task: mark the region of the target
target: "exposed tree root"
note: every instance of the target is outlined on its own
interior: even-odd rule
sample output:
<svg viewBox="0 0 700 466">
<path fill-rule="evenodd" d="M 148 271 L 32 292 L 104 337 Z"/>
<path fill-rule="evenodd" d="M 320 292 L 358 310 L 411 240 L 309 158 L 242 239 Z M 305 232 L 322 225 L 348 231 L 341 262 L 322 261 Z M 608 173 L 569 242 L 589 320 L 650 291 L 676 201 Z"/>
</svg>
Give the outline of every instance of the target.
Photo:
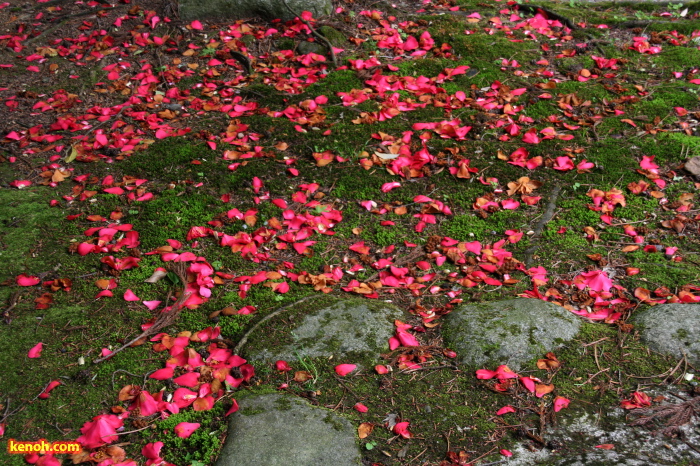
<svg viewBox="0 0 700 466">
<path fill-rule="evenodd" d="M 166 312 L 160 312 L 152 326 L 130 341 L 108 355 L 94 360 L 93 363 L 98 364 L 111 358 L 115 355 L 141 340 L 146 338 L 173 324 L 177 319 L 184 304 L 189 298 L 191 294 L 184 291 L 187 280 L 187 275 L 184 263 L 179 263 L 171 270 L 176 273 L 180 279 L 183 285 L 183 289 L 178 299 L 172 306 L 170 310 Z M 169 299 L 168 297 L 166 304 Z"/>
<path fill-rule="evenodd" d="M 546 225 L 553 217 L 555 212 L 557 200 L 562 188 L 560 186 L 556 186 L 551 193 L 549 201 L 545 210 L 540 220 L 536 225 L 531 240 L 534 244 L 525 251 L 525 264 L 528 268 L 531 266 L 533 253 L 538 249 L 540 245 L 536 243 L 541 235 Z"/>
<path fill-rule="evenodd" d="M 261 325 L 276 316 L 284 312 L 290 308 L 308 300 L 318 298 L 322 296 L 328 296 L 325 294 L 319 294 L 315 295 L 311 295 L 301 299 L 291 304 L 282 306 L 264 317 L 259 321 L 245 333 L 233 350 L 233 354 L 239 355 L 243 348 L 246 344 L 251 334 L 255 332 Z"/>
</svg>

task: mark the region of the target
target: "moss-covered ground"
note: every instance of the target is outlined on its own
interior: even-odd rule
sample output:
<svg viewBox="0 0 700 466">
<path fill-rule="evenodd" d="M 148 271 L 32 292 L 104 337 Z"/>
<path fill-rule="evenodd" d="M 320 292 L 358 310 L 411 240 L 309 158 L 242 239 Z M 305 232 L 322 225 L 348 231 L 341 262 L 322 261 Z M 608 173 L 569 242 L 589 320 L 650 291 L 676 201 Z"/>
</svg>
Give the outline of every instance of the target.
<svg viewBox="0 0 700 466">
<path fill-rule="evenodd" d="M 616 406 L 632 392 L 681 381 L 686 365 L 647 350 L 628 319 L 657 300 L 697 300 L 700 269 L 697 203 L 698 179 L 682 168 L 691 157 L 699 156 L 700 9 L 697 4 L 537 2 L 578 26 L 571 32 L 555 25 L 527 35 L 503 2 L 459 0 L 432 3 L 419 13 L 381 3 L 366 8 L 385 12 L 381 18 L 348 6 L 324 27 L 356 38 L 337 45 L 343 70 L 322 72 L 317 82 L 306 85 L 299 63 L 283 58 L 306 36 L 292 34 L 264 37 L 265 25 L 252 23 L 260 41 L 215 40 L 223 24 L 208 23 L 206 31 L 162 25 L 163 46 L 139 44 L 148 7 L 130 13 L 134 33 L 122 59 L 133 62 L 125 82 L 106 77 L 113 58 L 83 60 L 40 49 L 42 72 L 24 77 L 27 63 L 9 52 L 1 96 L 10 116 L 0 125 L 0 368 L 0 438 L 75 440 L 85 422 L 122 405 L 116 396 L 124 385 L 138 385 L 151 393 L 172 393 L 175 383 L 147 378 L 169 358 L 146 341 L 97 364 L 94 360 L 132 340 L 155 314 L 142 303 L 177 295 L 183 284 L 172 274 L 156 283 L 146 283 L 156 269 L 174 264 L 148 253 L 175 240 L 211 266 L 220 279 L 201 305 L 185 310 L 165 332 L 171 335 L 219 326 L 224 347 L 231 348 L 270 312 L 323 292 L 390 300 L 409 313 L 421 346 L 388 353 L 380 359 L 356 355 L 363 370 L 343 379 L 334 375 L 335 359 L 288 360 L 294 370 L 283 374 L 270 365 L 255 365 L 256 376 L 207 411 L 185 410 L 168 418 L 146 419 L 147 427 L 128 420 L 117 443 L 142 464 L 141 447 L 162 440 L 164 458 L 180 466 L 212 464 L 222 444 L 230 398 L 284 389 L 346 415 L 354 424 L 373 423 L 372 434 L 358 441 L 365 459 L 375 464 L 436 465 L 462 451 L 475 464 L 499 460 L 499 450 L 542 438 L 551 419 L 533 413 L 551 410 L 556 395 L 594 411 Z M 555 353 L 562 367 L 548 372 L 531 363 L 519 373 L 554 384 L 554 391 L 540 399 L 511 387 L 502 391 L 475 376 L 476 367 L 455 366 L 442 342 L 439 317 L 460 303 L 490 301 L 534 293 L 528 267 L 544 267 L 547 280 L 537 291 L 572 310 L 593 306 L 595 297 L 570 285 L 577 275 L 601 269 L 614 281 L 617 318 L 585 322 L 579 336 Z M 133 77 L 149 62 L 157 79 L 131 106 L 95 129 L 51 130 L 49 125 L 62 118 L 92 115 L 87 105 L 107 108 L 123 101 L 145 76 Z M 272 318 L 250 335 L 253 346 L 287 343 L 290 323 L 319 304 L 310 299 Z M 86 229 L 126 224 L 138 233 L 138 246 L 80 255 L 78 245 L 98 239 Z M 416 57 L 378 46 L 382 27 L 397 28 L 402 39 L 428 31 L 435 44 Z M 491 245 L 521 232 L 523 237 L 496 246 L 513 255 L 493 273 L 475 254 L 455 255 L 451 242 Z M 141 139 L 133 153 L 99 147 L 95 134 L 129 132 Z M 414 286 L 378 286 L 381 259 L 406 268 Z M 59 88 L 77 95 L 86 105 L 32 113 Z M 221 237 L 260 233 L 255 255 L 244 256 L 221 244 Z M 210 59 L 231 60 L 226 47 L 245 49 L 253 61 L 253 73 L 245 77 L 238 65 L 216 66 Z M 424 147 L 431 160 L 391 171 L 387 153 L 415 156 Z M 472 128 L 461 138 L 413 125 L 453 121 Z M 384 426 L 390 412 L 410 423 L 411 439 L 401 438 Z M 27 132 L 35 116 L 43 134 L 62 134 L 65 147 L 57 148 Z M 107 256 L 140 258 L 138 267 L 118 271 L 100 260 Z M 186 134 L 162 138 L 139 111 L 176 130 L 191 128 Z M 182 421 L 202 424 L 189 440 L 176 437 L 173 428 Z M 341 96 L 368 88 L 371 99 L 345 107 Z M 70 139 L 78 133 L 87 138 L 80 158 L 71 160 Z M 400 357 L 428 360 L 419 370 L 400 369 Z M 372 79 L 406 84 L 381 96 Z M 165 94 L 183 110 L 165 115 L 159 104 Z M 25 465 L 23 456 L 6 454 L 0 448 L 0 464 Z M 106 280 L 115 280 L 114 297 L 95 298 Z M 414 91 L 410 84 L 421 77 L 432 79 L 433 90 Z M 402 104 L 427 104 L 390 113 L 393 92 Z M 18 286 L 20 273 L 40 279 L 36 286 Z M 61 382 L 45 400 L 37 397 L 52 380 Z M 125 193 L 105 193 L 108 175 Z M 273 237 L 305 230 L 309 237 L 280 240 Z M 494 415 L 504 405 L 518 406 L 520 414 Z M 312 218 L 333 218 L 329 235 Z M 192 227 L 210 228 L 213 233 L 187 238 Z M 292 229 L 285 221 L 305 215 L 307 223 Z M 52 44 L 43 36 L 21 53 Z M 28 358 L 28 351 L 43 341 L 41 358 Z M 292 379 L 300 369 L 314 376 L 303 383 Z M 540 137 L 537 143 L 522 140 L 532 127 Z M 514 165 L 523 146 L 529 166 Z M 393 367 L 383 376 L 372 369 L 377 363 Z M 357 63 L 376 59 L 382 65 L 363 69 Z M 445 77 L 446 70 L 465 65 L 470 69 Z M 309 100 L 325 95 L 315 114 Z M 370 408 L 362 415 L 352 408 L 358 402 Z M 474 272 L 484 270 L 492 281 L 475 278 Z M 96 52 L 110 49 L 108 42 L 95 43 Z M 316 242 L 296 252 L 293 243 Z M 32 185 L 18 189 L 16 180 L 30 180 Z M 137 189 L 128 177 L 147 180 Z M 2 36 L 0 44 L 11 49 L 11 38 Z M 191 343 L 204 354 L 208 343 Z M 492 208 L 477 209 L 479 202 L 495 203 Z M 122 299 L 128 289 L 140 300 Z M 466 158 L 473 172 L 460 172 Z M 29 134 L 21 143 L 11 133 Z M 362 241 L 367 250 L 348 249 Z M 565 161 L 579 167 L 559 170 Z M 510 198 L 520 205 L 505 209 Z"/>
</svg>

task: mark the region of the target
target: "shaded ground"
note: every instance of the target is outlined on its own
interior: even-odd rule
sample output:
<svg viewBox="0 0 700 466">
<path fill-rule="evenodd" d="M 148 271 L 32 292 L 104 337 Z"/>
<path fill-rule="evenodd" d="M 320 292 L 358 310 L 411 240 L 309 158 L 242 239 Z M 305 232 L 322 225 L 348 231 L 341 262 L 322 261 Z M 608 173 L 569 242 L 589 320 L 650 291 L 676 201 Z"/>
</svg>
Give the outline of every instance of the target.
<svg viewBox="0 0 700 466">
<path fill-rule="evenodd" d="M 697 4 L 546 4 L 561 20 L 521 8 L 522 19 L 504 2 L 463 1 L 415 5 L 343 3 L 343 11 L 314 25 L 332 41 L 342 70 L 334 71 L 301 22 L 271 26 L 252 22 L 185 24 L 177 20 L 171 3 L 141 2 L 115 4 L 0 3 L 0 94 L 3 119 L 0 123 L 0 233 L 3 322 L 0 327 L 0 397 L 3 438 L 73 440 L 92 417 L 134 405 L 117 394 L 129 383 L 151 393 L 175 391 L 175 382 L 148 378 L 171 357 L 144 340 L 99 364 L 92 361 L 139 336 L 142 324 L 163 314 L 149 302 L 185 297 L 187 306 L 172 325 L 160 330 L 171 335 L 220 327 L 222 347 L 232 349 L 249 328 L 276 308 L 325 292 L 389 300 L 414 316 L 408 323 L 422 346 L 402 347 L 380 360 L 356 360 L 367 370 L 343 380 L 335 376 L 336 361 L 303 358 L 289 363 L 295 371 L 281 374 L 270 365 L 255 365 L 255 377 L 230 371 L 239 388 L 220 384 L 213 409 L 186 409 L 169 417 L 132 413 L 116 443 L 142 465 L 144 444 L 163 441 L 162 457 L 178 465 L 209 464 L 219 451 L 232 398 L 288 386 L 286 390 L 347 415 L 354 424 L 373 423 L 372 434 L 361 441 L 366 461 L 383 464 L 461 464 L 497 461 L 499 451 L 524 443 L 537 450 L 552 419 L 555 395 L 597 412 L 618 404 L 632 393 L 672 382 L 688 389 L 684 375 L 695 371 L 687 363 L 647 351 L 628 319 L 654 302 L 698 302 L 698 180 L 682 169 L 688 158 L 699 155 L 700 26 Z M 544 298 L 588 318 L 579 337 L 556 355 L 563 367 L 550 371 L 528 368 L 557 390 L 542 399 L 499 392 L 473 375 L 476 368 L 455 366 L 441 339 L 439 318 L 461 302 L 491 301 L 520 295 Z M 285 340 L 291 313 L 281 313 L 249 337 Z M 389 413 L 410 422 L 411 440 L 384 428 Z M 177 438 L 172 429 L 180 422 L 198 422 L 202 426 L 188 439 Z M 517 404 L 521 414 L 500 418 L 494 413 L 506 404 Z M 556 448 L 564 457 L 595 446 L 565 445 Z M 156 283 L 144 283 L 159 266 L 171 273 Z M 36 398 L 52 380 L 62 382 L 45 400 Z M 45 343 L 41 358 L 29 359 L 27 353 L 39 342 Z M 24 464 L 23 457 L 0 454 L 6 464 Z M 209 342 L 192 342 L 193 349 L 209 355 Z M 381 363 L 394 369 L 381 376 L 369 369 Z M 302 382 L 292 380 L 299 369 L 314 376 Z M 371 408 L 365 415 L 352 409 L 358 401 Z M 112 297 L 94 297 L 114 285 Z M 180 279 L 177 261 L 190 270 Z M 128 289 L 140 299 L 123 300 Z"/>
</svg>

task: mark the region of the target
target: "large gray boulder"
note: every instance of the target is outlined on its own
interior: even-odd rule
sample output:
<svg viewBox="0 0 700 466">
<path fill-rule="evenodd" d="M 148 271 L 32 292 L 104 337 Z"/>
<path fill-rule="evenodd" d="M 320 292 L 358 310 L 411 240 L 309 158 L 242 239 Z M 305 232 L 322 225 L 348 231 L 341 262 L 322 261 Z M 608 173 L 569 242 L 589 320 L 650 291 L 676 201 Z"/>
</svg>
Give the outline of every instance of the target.
<svg viewBox="0 0 700 466">
<path fill-rule="evenodd" d="M 240 19 L 256 17 L 268 20 L 279 19 L 287 21 L 295 17 L 285 5 L 285 1 L 294 12 L 300 15 L 304 11 L 310 11 L 314 18 L 330 14 L 332 10 L 332 4 L 330 0 L 179 0 L 179 10 L 180 16 L 183 20 L 206 19 L 210 18 L 221 19 Z"/>
<path fill-rule="evenodd" d="M 258 337 L 249 345 L 247 357 L 254 361 L 258 360 L 271 362 L 279 359 L 290 360 L 307 357 L 330 357 L 341 358 L 358 352 L 365 356 L 378 356 L 382 353 L 388 351 L 388 340 L 395 332 L 394 320 L 406 317 L 404 313 L 394 305 L 386 303 L 353 298 L 338 298 L 312 310 L 302 317 L 296 317 L 293 324 L 284 329 L 284 336 L 289 341 L 281 343 L 276 335 L 272 335 L 267 338 Z M 303 303 L 305 307 L 311 306 L 312 304 Z"/>
<path fill-rule="evenodd" d="M 700 364 L 700 304 L 663 304 L 651 307 L 641 312 L 634 318 L 634 322 L 641 334 L 643 341 L 653 350 L 657 352 L 671 355 L 679 359 L 685 355 L 690 363 L 694 365 Z"/>
<path fill-rule="evenodd" d="M 559 347 L 576 336 L 580 327 L 580 319 L 560 306 L 537 299 L 519 298 L 508 300 L 477 304 L 468 304 L 456 309 L 446 316 L 443 326 L 443 334 L 447 346 L 456 351 L 461 362 L 468 365 L 489 367 L 504 364 L 515 370 L 534 358 L 539 357 Z"/>
<path fill-rule="evenodd" d="M 313 406 L 298 398 L 277 394 L 267 394 L 240 400 L 239 410 L 230 417 L 227 439 L 215 466 L 319 466 L 323 465 L 344 466 L 357 466 L 361 464 L 361 457 L 356 441 L 355 430 L 350 422 L 329 410 Z"/>
</svg>

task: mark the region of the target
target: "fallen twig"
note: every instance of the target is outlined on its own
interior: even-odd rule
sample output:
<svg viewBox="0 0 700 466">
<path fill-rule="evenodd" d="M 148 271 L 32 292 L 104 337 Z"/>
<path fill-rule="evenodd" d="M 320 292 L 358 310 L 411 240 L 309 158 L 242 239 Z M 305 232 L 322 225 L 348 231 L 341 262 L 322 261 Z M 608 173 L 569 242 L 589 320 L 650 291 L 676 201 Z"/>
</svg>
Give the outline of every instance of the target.
<svg viewBox="0 0 700 466">
<path fill-rule="evenodd" d="M 259 321 L 245 333 L 233 350 L 233 355 L 238 355 L 247 342 L 251 334 L 264 323 L 274 317 L 282 313 L 290 308 L 294 306 L 310 299 L 314 299 L 325 295 L 312 295 L 301 299 L 291 304 L 282 306 L 264 317 Z"/>
<path fill-rule="evenodd" d="M 536 225 L 534 229 L 534 233 L 531 238 L 532 242 L 538 241 L 546 225 L 553 217 L 555 212 L 557 200 L 562 188 L 559 186 L 555 186 L 550 195 L 550 199 L 540 220 Z M 539 248 L 539 244 L 534 244 L 525 251 L 525 265 L 529 268 L 532 262 L 532 257 L 535 251 Z"/>
<path fill-rule="evenodd" d="M 152 326 L 130 341 L 108 355 L 93 361 L 93 363 L 97 364 L 111 358 L 118 353 L 129 347 L 138 341 L 156 333 L 162 329 L 172 324 L 177 318 L 184 304 L 190 297 L 192 293 L 185 293 L 184 289 L 187 282 L 186 274 L 183 266 L 173 271 L 179 276 L 183 285 L 183 289 L 180 296 L 168 312 L 161 312 L 155 321 Z"/>
</svg>

